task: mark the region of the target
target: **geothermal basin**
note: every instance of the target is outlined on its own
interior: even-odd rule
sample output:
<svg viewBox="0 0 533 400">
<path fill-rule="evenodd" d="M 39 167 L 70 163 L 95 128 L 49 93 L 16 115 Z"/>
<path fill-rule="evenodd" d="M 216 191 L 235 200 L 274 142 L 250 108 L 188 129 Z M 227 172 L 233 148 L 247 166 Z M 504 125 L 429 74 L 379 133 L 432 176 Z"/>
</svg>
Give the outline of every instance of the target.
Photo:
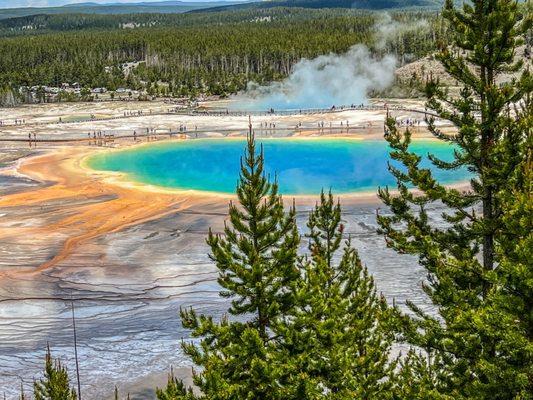
<svg viewBox="0 0 533 400">
<path fill-rule="evenodd" d="M 7 400 L 19 398 L 20 384 L 30 393 L 34 380 L 41 377 L 45 350 L 48 343 L 54 356 L 60 357 L 71 373 L 75 371 L 71 306 L 74 299 L 81 386 L 84 400 L 112 400 L 115 384 L 123 398 L 129 392 L 132 400 L 155 399 L 154 388 L 164 386 L 171 365 L 178 376 L 190 379 L 192 362 L 181 352 L 181 339 L 190 340 L 190 333 L 181 326 L 178 309 L 191 306 L 218 319 L 227 311 L 229 300 L 219 297 L 218 272 L 208 256 L 207 232 L 223 233 L 229 201 L 233 199 L 249 121 L 247 115 L 196 115 L 164 114 L 168 103 L 114 102 L 110 103 L 58 103 L 2 110 L 4 118 L 26 119 L 27 125 L 7 125 L 0 129 L 0 137 L 23 139 L 35 131 L 38 139 L 76 139 L 71 143 L 2 143 L 3 166 L 0 177 L 0 396 L 5 392 Z M 389 146 L 382 140 L 385 109 L 353 110 L 305 115 L 261 115 L 252 118 L 258 141 L 263 144 L 267 174 L 277 175 L 287 207 L 295 197 L 297 225 L 304 234 L 309 213 L 322 187 L 341 197 L 344 229 L 374 278 L 379 292 L 402 307 L 408 299 L 429 313 L 434 309 L 421 288 L 427 275 L 414 256 L 400 255 L 387 247 L 382 236 L 377 233 L 376 208 L 383 216 L 389 212 L 376 197 L 376 186 L 396 185 L 387 168 Z M 423 123 L 413 131 L 413 149 L 424 158 L 423 165 L 428 166 L 427 152 L 449 161 L 454 149 L 431 139 Z M 59 124 L 57 118 L 90 114 L 119 116 L 113 119 Z M 93 130 L 115 135 L 115 140 L 102 148 L 94 141 L 82 142 Z M 428 205 L 428 217 L 432 226 L 446 225 L 441 204 Z M 467 173 L 458 169 L 437 177 L 461 189 Z M 177 130 L 181 124 L 196 128 L 190 140 L 181 140 L 167 132 Z M 421 114 L 398 109 L 392 113 L 400 121 L 409 118 L 421 118 Z M 131 137 L 132 133 L 149 131 L 166 132 L 154 138 Z M 120 117 L 124 112 L 145 107 L 143 116 Z M 402 100 L 402 105 L 423 110 L 424 104 Z M 444 132 L 455 132 L 443 121 L 436 121 Z M 275 129 L 259 130 L 258 125 L 275 124 Z M 308 244 L 302 236 L 302 253 Z M 331 128 L 316 129 L 319 123 Z M 349 121 L 349 130 L 340 123 Z"/>
<path fill-rule="evenodd" d="M 285 139 L 258 139 L 264 150 L 266 172 L 273 179 L 277 177 L 281 193 L 293 195 L 317 195 L 323 188 L 341 194 L 368 191 L 375 191 L 376 187 L 395 186 L 395 179 L 388 170 L 388 163 L 400 167 L 390 159 L 388 143 L 383 140 L 329 139 Z M 173 189 L 231 193 L 235 191 L 245 140 L 241 139 L 206 139 L 150 144 L 138 147 L 100 153 L 88 159 L 87 164 L 91 169 L 124 173 L 127 180 Z M 416 140 L 410 149 L 423 157 L 422 167 L 433 169 L 426 155 L 430 153 L 445 161 L 453 159 L 453 146 L 429 140 Z M 450 184 L 467 178 L 466 170 L 449 171 L 434 170 L 435 177 L 441 182 Z"/>
</svg>

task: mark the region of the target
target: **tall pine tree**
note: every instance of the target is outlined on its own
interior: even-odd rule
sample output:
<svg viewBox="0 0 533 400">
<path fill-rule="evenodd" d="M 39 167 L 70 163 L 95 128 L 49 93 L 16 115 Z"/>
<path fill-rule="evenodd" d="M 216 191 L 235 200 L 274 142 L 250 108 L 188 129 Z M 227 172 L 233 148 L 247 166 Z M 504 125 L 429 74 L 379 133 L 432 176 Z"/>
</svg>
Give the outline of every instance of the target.
<svg viewBox="0 0 533 400">
<path fill-rule="evenodd" d="M 300 261 L 302 279 L 297 291 L 296 306 L 274 324 L 273 330 L 280 339 L 278 361 L 284 374 L 280 381 L 284 399 L 384 399 L 391 398 L 392 375 L 395 363 L 390 361 L 391 355 L 393 309 L 389 309 L 384 299 L 377 294 L 374 283 L 350 242 L 343 239 L 344 226 L 341 222 L 341 208 L 339 203 L 335 203 L 331 194 L 321 193 L 320 202 L 310 214 L 308 223 L 309 255 Z"/>
<path fill-rule="evenodd" d="M 512 185 L 511 178 L 524 159 L 525 142 L 531 126 L 524 122 L 525 114 L 514 111 L 514 105 L 527 99 L 532 90 L 532 79 L 527 71 L 512 81 L 502 83 L 499 78 L 505 72 L 517 73 L 522 65 L 522 61 L 514 62 L 516 48 L 521 42 L 521 35 L 531 26 L 531 16 L 522 17 L 515 0 L 474 0 L 459 10 L 454 8 L 451 1 L 446 2 L 444 15 L 450 23 L 451 42 L 443 45 L 438 57 L 447 72 L 463 86 L 458 96 L 452 96 L 435 81 L 427 82 L 428 106 L 442 118 L 451 121 L 458 129 L 454 135 L 442 133 L 433 120 L 429 120 L 429 129 L 438 139 L 454 144 L 456 148 L 453 162 L 448 162 L 429 156 L 436 168 L 449 169 L 466 168 L 472 173 L 471 190 L 465 191 L 445 187 L 436 180 L 430 170 L 419 167 L 422 158 L 410 151 L 411 132 L 401 132 L 393 118 L 388 116 L 386 138 L 392 148 L 391 157 L 403 164 L 403 168 L 389 167 L 397 180 L 398 194 L 393 194 L 387 189 L 380 190 L 379 195 L 392 212 L 392 216 L 379 216 L 378 221 L 389 246 L 402 253 L 416 254 L 428 273 L 428 280 L 424 288 L 440 314 L 439 319 L 428 315 L 414 305 L 409 304 L 416 316 L 407 332 L 410 341 L 428 352 L 428 368 L 439 375 L 439 393 L 460 398 L 493 399 L 515 399 L 532 382 L 513 372 L 529 367 L 525 358 L 506 357 L 500 345 L 504 338 L 498 328 L 485 317 L 497 312 L 491 296 L 501 284 L 496 250 L 511 233 L 504 221 L 506 212 L 502 207 L 501 194 L 509 192 Z M 431 203 L 441 203 L 448 208 L 443 214 L 447 226 L 437 227 L 431 225 L 427 209 Z M 495 374 L 486 367 L 497 364 L 501 374 Z M 523 343 L 516 341 L 517 351 L 524 352 Z M 522 300 L 531 303 L 526 293 L 521 293 Z M 410 190 L 409 186 L 416 188 L 417 192 Z"/>
<path fill-rule="evenodd" d="M 497 194 L 502 212 L 502 234 L 495 249 L 495 256 L 498 266 L 490 276 L 492 286 L 487 296 L 487 305 L 480 317 L 483 336 L 495 335 L 497 339 L 493 356 L 485 358 L 482 367 L 483 374 L 487 377 L 486 382 L 481 382 L 480 392 L 492 393 L 493 398 L 507 398 L 509 392 L 515 394 L 516 399 L 533 399 L 533 131 L 533 104 L 529 98 L 519 113 L 523 126 L 516 126 L 528 136 L 521 150 L 523 160 L 510 177 L 509 182 L 510 188 Z M 501 386 L 499 382 L 506 382 Z"/>
<path fill-rule="evenodd" d="M 193 337 L 201 337 L 200 346 L 189 342 L 183 345 L 184 350 L 202 370 L 194 376 L 194 382 L 201 391 L 203 397 L 211 399 L 279 399 L 276 387 L 276 372 L 270 358 L 273 341 L 271 329 L 272 321 L 293 306 L 293 286 L 299 275 L 296 263 L 299 236 L 296 225 L 294 208 L 286 213 L 276 182 L 271 183 L 265 175 L 263 149 L 257 150 L 251 126 L 245 156 L 241 163 L 240 180 L 237 189 L 238 204 L 229 203 L 229 223 L 225 227 L 223 236 L 210 232 L 207 241 L 211 248 L 211 257 L 219 271 L 218 282 L 222 288 L 221 296 L 233 299 L 228 313 L 233 317 L 225 316 L 219 323 L 209 316 L 199 316 L 192 310 L 181 310 L 183 326 L 192 330 Z"/>
</svg>

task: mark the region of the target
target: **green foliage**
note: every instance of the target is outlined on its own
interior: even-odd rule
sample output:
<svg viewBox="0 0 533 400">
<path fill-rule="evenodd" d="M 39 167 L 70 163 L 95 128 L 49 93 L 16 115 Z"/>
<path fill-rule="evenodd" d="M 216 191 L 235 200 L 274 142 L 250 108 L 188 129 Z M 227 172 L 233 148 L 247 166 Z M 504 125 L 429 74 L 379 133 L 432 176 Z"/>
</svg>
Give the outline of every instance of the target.
<svg viewBox="0 0 533 400">
<path fill-rule="evenodd" d="M 493 393 L 494 398 L 507 398 L 509 390 L 518 399 L 533 399 L 533 255 L 533 137 L 531 129 L 533 125 L 533 108 L 530 100 L 521 112 L 522 129 L 528 136 L 521 150 L 522 160 L 510 177 L 509 183 L 510 189 L 500 192 L 498 196 L 502 212 L 502 229 L 504 233 L 497 243 L 495 254 L 498 266 L 489 277 L 492 285 L 487 297 L 487 305 L 479 319 L 480 332 L 486 337 L 492 337 L 495 342 L 495 356 L 484 359 L 480 367 L 488 382 L 481 383 L 480 391 Z M 494 383 L 507 382 L 502 386 Z"/>
<path fill-rule="evenodd" d="M 210 232 L 207 241 L 212 251 L 212 258 L 220 272 L 218 283 L 223 287 L 222 296 L 233 298 L 229 312 L 234 315 L 251 314 L 256 317 L 249 325 L 258 329 L 260 336 L 266 340 L 267 336 L 267 329 L 271 324 L 271 320 L 292 306 L 291 295 L 287 290 L 298 275 L 295 266 L 296 254 L 299 241 L 299 236 L 296 228 L 294 207 L 286 216 L 281 196 L 278 193 L 277 182 L 270 183 L 264 173 L 264 156 L 262 148 L 257 155 L 253 135 L 249 135 L 245 159 L 241 161 L 241 172 L 239 184 L 237 188 L 238 206 L 231 202 L 229 208 L 229 219 L 232 225 L 224 228 L 225 237 Z"/>
<path fill-rule="evenodd" d="M 208 12 L 230 10 L 255 9 L 267 9 L 275 7 L 296 7 L 316 9 L 325 8 L 363 9 L 374 10 L 380 10 L 399 9 L 415 7 L 420 7 L 432 9 L 437 9 L 442 5 L 438 0 L 271 0 L 267 1 L 258 1 L 250 3 L 213 7 L 203 11 Z"/>
<path fill-rule="evenodd" d="M 195 399 L 193 392 L 191 388 L 186 388 L 182 381 L 177 379 L 174 375 L 172 370 L 168 377 L 167 387 L 163 389 L 156 389 L 156 395 L 158 400 L 191 400 Z"/>
<path fill-rule="evenodd" d="M 181 310 L 183 327 L 191 329 L 193 337 L 201 338 L 199 344 L 183 343 L 184 352 L 203 370 L 194 374 L 194 382 L 202 394 L 197 397 L 210 399 L 354 399 L 392 398 L 396 362 L 391 362 L 391 349 L 398 312 L 388 307 L 384 299 L 377 295 L 374 283 L 349 241 L 344 241 L 340 205 L 334 203 L 333 196 L 322 193 L 320 202 L 310 214 L 308 223 L 309 255 L 298 257 L 299 236 L 296 225 L 294 208 L 285 211 L 275 183 L 270 183 L 263 173 L 264 156 L 262 149 L 257 153 L 254 137 L 249 134 L 245 158 L 241 163 L 241 177 L 237 188 L 238 206 L 230 202 L 229 221 L 223 236 L 210 233 L 207 241 L 211 247 L 213 260 L 219 270 L 219 283 L 222 287 L 221 296 L 231 298 L 230 317 L 225 316 L 218 322 L 209 316 L 199 316 L 192 310 Z M 170 378 L 167 389 L 158 391 L 159 399 L 189 399 L 195 396 L 174 378 Z"/>
<path fill-rule="evenodd" d="M 433 80 L 427 84 L 428 106 L 457 127 L 457 134 L 449 135 L 440 131 L 433 120 L 429 120 L 429 129 L 439 139 L 457 146 L 454 161 L 447 162 L 428 156 L 435 166 L 444 169 L 468 168 L 474 175 L 469 192 L 446 187 L 435 180 L 430 170 L 419 168 L 421 158 L 409 150 L 411 135 L 410 131 L 401 132 L 392 118 L 388 117 L 386 138 L 392 149 L 391 157 L 403 167 L 389 166 L 397 180 L 398 194 L 393 194 L 387 189 L 380 190 L 379 195 L 392 212 L 392 216 L 379 216 L 378 221 L 389 246 L 401 253 L 416 254 L 429 275 L 424 290 L 439 310 L 439 318 L 428 315 L 413 304 L 408 304 L 415 315 L 406 331 L 408 340 L 426 351 L 430 357 L 426 368 L 439 373 L 438 381 L 427 380 L 426 392 L 438 388 L 439 394 L 468 399 L 505 399 L 526 398 L 521 393 L 533 393 L 531 374 L 531 329 L 519 328 L 528 325 L 529 317 L 509 313 L 503 305 L 521 301 L 532 304 L 531 291 L 514 293 L 502 272 L 506 269 L 498 263 L 497 249 L 514 234 L 504 219 L 509 218 L 500 197 L 511 193 L 514 174 L 526 157 L 531 128 L 531 104 L 529 100 L 533 85 L 530 74 L 526 71 L 516 80 L 502 84 L 496 80 L 501 73 L 518 71 L 522 63 L 513 63 L 514 51 L 521 42 L 520 37 L 530 25 L 530 16 L 523 19 L 515 2 L 507 0 L 477 0 L 456 11 L 449 1 L 444 13 L 451 26 L 451 43 L 443 47 L 438 57 L 447 72 L 464 86 L 460 95 L 453 98 Z M 448 208 L 442 216 L 447 226 L 436 228 L 432 223 L 426 209 L 433 203 L 442 203 Z M 515 111 L 514 104 L 524 102 L 526 112 Z M 410 185 L 419 191 L 409 190 Z"/>
<path fill-rule="evenodd" d="M 53 360 L 51 354 L 50 349 L 48 346 L 45 358 L 45 367 L 44 376 L 41 380 L 34 382 L 34 396 L 35 400 L 76 400 L 77 396 L 75 390 L 70 388 L 69 376 L 66 368 L 62 366 L 59 360 Z M 22 394 L 22 398 L 24 398 L 24 394 Z"/>
<path fill-rule="evenodd" d="M 434 358 L 430 355 L 411 349 L 405 356 L 401 357 L 399 361 L 398 372 L 393 382 L 393 399 L 398 400 L 453 400 L 454 396 L 445 395 L 444 384 L 447 378 L 440 369 L 434 367 L 440 364 L 441 360 Z"/>
<path fill-rule="evenodd" d="M 181 310 L 183 326 L 192 330 L 193 337 L 202 337 L 200 347 L 191 343 L 182 345 L 195 364 L 204 368 L 193 380 L 206 398 L 276 399 L 273 368 L 270 357 L 272 343 L 270 333 L 270 328 L 273 320 L 287 311 L 293 303 L 291 286 L 298 277 L 298 271 L 295 265 L 299 238 L 296 228 L 294 208 L 286 215 L 276 182 L 270 183 L 264 174 L 262 149 L 257 153 L 251 127 L 246 154 L 241 163 L 241 173 L 237 191 L 239 206 L 230 202 L 229 213 L 230 226 L 225 226 L 224 237 L 210 232 L 207 241 L 213 251 L 211 256 L 219 271 L 218 283 L 222 286 L 221 296 L 233 299 L 229 311 L 234 316 L 245 315 L 246 321 L 230 321 L 227 316 L 217 323 L 211 317 L 199 316 L 192 310 Z"/>
<path fill-rule="evenodd" d="M 311 213 L 308 220 L 310 257 L 304 257 L 301 262 L 302 278 L 298 287 L 295 306 L 273 326 L 273 332 L 279 338 L 278 361 L 283 375 L 280 379 L 284 399 L 390 399 L 395 362 L 389 362 L 391 345 L 393 338 L 393 309 L 388 308 L 384 298 L 377 295 L 373 280 L 361 262 L 356 251 L 352 248 L 349 240 L 342 244 L 344 227 L 341 221 L 340 203 L 335 204 L 332 195 L 322 193 L 320 202 Z"/>
</svg>

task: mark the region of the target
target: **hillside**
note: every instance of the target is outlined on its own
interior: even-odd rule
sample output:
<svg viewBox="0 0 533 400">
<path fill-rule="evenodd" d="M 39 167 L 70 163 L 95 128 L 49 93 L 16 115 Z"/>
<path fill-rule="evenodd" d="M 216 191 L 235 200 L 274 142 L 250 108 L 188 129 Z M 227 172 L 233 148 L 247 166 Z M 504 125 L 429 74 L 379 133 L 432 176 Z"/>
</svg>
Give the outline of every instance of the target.
<svg viewBox="0 0 533 400">
<path fill-rule="evenodd" d="M 79 14 L 75 13 L 61 14 L 42 14 L 0 19 L 0 37 L 10 37 L 22 35 L 33 35 L 56 32 L 95 30 L 101 29 L 114 30 L 118 29 L 123 30 L 143 29 L 200 27 L 228 25 L 234 24 L 271 25 L 288 24 L 288 28 L 304 21 L 316 21 L 320 30 L 328 29 L 326 20 L 334 24 L 337 19 L 346 19 L 359 22 L 359 26 L 347 26 L 347 32 L 365 30 L 375 23 L 372 13 L 357 9 L 328 8 L 272 7 L 270 8 L 253 8 L 215 12 L 173 13 L 94 14 Z M 401 11 L 390 13 L 399 21 L 416 18 L 431 19 L 437 14 L 432 11 L 417 11 L 413 13 Z"/>
<path fill-rule="evenodd" d="M 409 9 L 418 8 L 430 10 L 440 9 L 443 0 L 275 0 L 249 1 L 245 0 L 192 2 L 171 0 L 156 2 L 121 3 L 98 4 L 89 2 L 53 7 L 36 7 L 8 8 L 0 9 L 0 20 L 4 19 L 34 15 L 83 14 L 100 14 L 104 15 L 115 14 L 164 14 L 208 11 L 212 12 L 242 10 L 267 9 L 277 7 L 288 7 L 313 9 L 328 8 L 343 8 L 377 10 Z"/>
<path fill-rule="evenodd" d="M 413 79 L 420 82 L 424 82 L 432 77 L 437 79 L 444 85 L 452 88 L 457 85 L 456 80 L 446 73 L 441 63 L 435 59 L 434 55 L 428 55 L 413 62 L 400 67 L 395 72 L 397 79 L 403 82 L 408 82 Z M 533 69 L 533 60 L 531 57 L 531 46 L 527 44 L 517 47 L 515 54 L 514 62 L 523 61 L 522 67 L 519 71 L 501 74 L 498 78 L 498 83 L 507 82 L 518 78 L 525 69 L 529 70 Z"/>
<path fill-rule="evenodd" d="M 225 5 L 216 7 L 209 8 L 202 10 L 211 12 L 232 10 L 253 9 L 261 9 L 277 7 L 323 8 L 345 8 L 358 9 L 379 10 L 402 9 L 420 8 L 429 9 L 439 9 L 442 5 L 443 1 L 439 0 L 266 0 L 242 4 Z"/>
<path fill-rule="evenodd" d="M 18 17 L 41 14 L 42 15 L 67 14 L 131 14 L 154 13 L 182 13 L 190 11 L 235 4 L 240 2 L 217 1 L 205 2 L 162 1 L 153 3 L 144 2 L 140 3 L 121 4 L 117 3 L 111 4 L 81 3 L 55 7 L 36 7 L 8 8 L 0 9 L 0 19 L 4 19 Z"/>
</svg>

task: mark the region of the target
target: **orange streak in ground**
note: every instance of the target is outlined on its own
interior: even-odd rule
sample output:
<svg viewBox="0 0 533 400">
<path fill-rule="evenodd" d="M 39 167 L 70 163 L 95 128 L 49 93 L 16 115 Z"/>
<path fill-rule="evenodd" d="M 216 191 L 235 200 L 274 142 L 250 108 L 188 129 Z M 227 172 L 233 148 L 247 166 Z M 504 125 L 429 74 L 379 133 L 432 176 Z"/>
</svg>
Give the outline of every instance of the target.
<svg viewBox="0 0 533 400">
<path fill-rule="evenodd" d="M 80 166 L 80 160 L 89 151 L 85 148 L 63 148 L 58 151 L 26 160 L 18 169 L 20 173 L 42 181 L 54 182 L 52 185 L 6 196 L 0 198 L 0 207 L 13 207 L 46 206 L 46 202 L 55 201 L 64 202 L 64 206 L 58 204 L 57 208 L 73 211 L 72 215 L 60 216 L 58 220 L 44 226 L 9 227 L 0 231 L 0 238 L 33 237 L 37 238 L 55 232 L 65 233 L 68 237 L 63 244 L 61 250 L 51 259 L 32 271 L 36 272 L 51 267 L 68 258 L 80 244 L 99 236 L 118 231 L 130 226 L 188 208 L 192 204 L 189 198 L 183 194 L 151 192 L 109 183 L 103 179 L 93 176 Z M 90 199 L 94 203 L 78 205 L 73 204 L 69 205 L 69 201 Z M 193 195 L 195 205 L 202 199 Z M 108 198 L 97 199 L 104 196 Z"/>
</svg>

